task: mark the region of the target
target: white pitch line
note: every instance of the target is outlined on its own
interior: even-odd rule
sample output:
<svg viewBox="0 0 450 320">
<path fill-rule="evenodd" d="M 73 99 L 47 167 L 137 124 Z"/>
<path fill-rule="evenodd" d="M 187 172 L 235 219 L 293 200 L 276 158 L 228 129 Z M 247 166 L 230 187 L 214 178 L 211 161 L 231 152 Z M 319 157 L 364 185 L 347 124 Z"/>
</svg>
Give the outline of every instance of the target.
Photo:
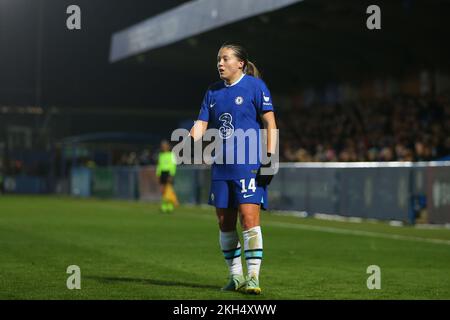
<svg viewBox="0 0 450 320">
<path fill-rule="evenodd" d="M 315 231 L 331 233 L 337 234 L 352 235 L 371 237 L 388 239 L 399 240 L 413 241 L 429 243 L 438 244 L 450 245 L 450 240 L 417 237 L 411 236 L 407 236 L 395 234 L 389 234 L 369 231 L 353 230 L 331 227 L 316 226 L 291 223 L 284 222 L 264 221 L 263 226 L 270 226 L 295 229 L 299 229 L 311 231 Z M 183 214 L 184 216 L 189 215 L 187 216 L 199 217 L 209 219 L 215 218 L 214 216 L 210 215 L 187 214 Z"/>
<path fill-rule="evenodd" d="M 316 226 L 299 224 L 295 224 L 282 222 L 277 222 L 269 221 L 264 223 L 265 225 L 295 229 L 299 229 L 313 231 L 325 232 L 339 234 L 354 235 L 372 237 L 389 239 L 413 241 L 450 245 L 450 240 L 417 237 L 411 236 L 407 236 L 395 234 L 388 234 L 376 232 L 344 229 L 331 227 Z"/>
</svg>

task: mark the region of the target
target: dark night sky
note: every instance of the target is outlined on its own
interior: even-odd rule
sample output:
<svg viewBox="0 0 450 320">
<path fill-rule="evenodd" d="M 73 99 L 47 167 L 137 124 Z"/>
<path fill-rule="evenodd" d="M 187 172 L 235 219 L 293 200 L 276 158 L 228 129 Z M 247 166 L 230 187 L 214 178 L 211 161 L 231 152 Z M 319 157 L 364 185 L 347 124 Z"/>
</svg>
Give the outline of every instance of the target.
<svg viewBox="0 0 450 320">
<path fill-rule="evenodd" d="M 182 3 L 184 1 L 166 0 L 139 1 L 91 0 L 84 1 L 48 0 L 0 0 L 0 64 L 1 68 L 0 87 L 0 105 L 35 105 L 38 52 L 38 34 L 39 8 L 41 2 L 43 15 L 42 34 L 42 101 L 43 105 L 102 106 L 132 104 L 139 105 L 143 103 L 141 99 L 144 91 L 149 92 L 153 84 L 158 83 L 158 77 L 136 65 L 128 66 L 121 64 L 109 65 L 108 58 L 111 34 L 130 25 Z M 71 4 L 80 5 L 82 16 L 82 30 L 70 31 L 66 28 L 66 7 Z"/>
<path fill-rule="evenodd" d="M 135 57 L 112 65 L 108 63 L 110 39 L 112 33 L 185 2 L 172 0 L 0 0 L 0 105 L 35 105 L 38 52 L 38 27 L 40 4 L 43 13 L 42 28 L 41 105 L 46 106 L 108 107 L 192 108 L 197 110 L 207 84 L 216 80 L 215 57 L 218 48 L 223 41 L 237 40 L 246 45 L 251 55 L 269 76 L 267 80 L 273 92 L 287 90 L 289 85 L 315 84 L 321 81 L 338 81 L 342 79 L 357 79 L 379 75 L 401 73 L 410 68 L 432 67 L 448 70 L 449 42 L 449 25 L 447 16 L 450 11 L 449 1 L 425 1 L 403 0 L 381 1 L 383 30 L 371 33 L 365 27 L 367 1 L 305 1 L 292 7 L 267 15 L 268 19 L 256 17 L 195 37 L 194 42 L 186 40 L 142 55 L 139 60 Z M 82 12 L 82 31 L 69 31 L 66 27 L 66 7 L 71 4 L 80 5 Z"/>
</svg>

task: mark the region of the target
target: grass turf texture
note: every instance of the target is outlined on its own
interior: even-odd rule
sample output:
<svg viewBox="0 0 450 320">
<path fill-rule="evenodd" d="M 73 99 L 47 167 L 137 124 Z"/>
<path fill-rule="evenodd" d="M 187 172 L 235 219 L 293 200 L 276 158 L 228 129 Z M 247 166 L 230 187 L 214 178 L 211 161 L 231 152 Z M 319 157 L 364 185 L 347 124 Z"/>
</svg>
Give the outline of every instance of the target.
<svg viewBox="0 0 450 320">
<path fill-rule="evenodd" d="M 450 229 L 419 229 L 411 227 L 392 227 L 384 223 L 353 223 L 300 218 L 263 213 L 261 217 L 264 243 L 264 254 L 260 282 L 263 291 L 261 296 L 251 296 L 233 292 L 222 292 L 218 289 L 227 282 L 227 270 L 218 242 L 218 229 L 213 208 L 181 207 L 172 214 L 160 214 L 157 205 L 147 203 L 106 200 L 19 196 L 0 196 L 0 299 L 253 299 L 450 299 Z M 68 290 L 66 285 L 68 265 L 78 265 L 81 269 L 81 290 Z M 366 284 L 369 275 L 365 272 L 369 265 L 378 265 L 381 269 L 381 290 L 368 290 Z"/>
</svg>

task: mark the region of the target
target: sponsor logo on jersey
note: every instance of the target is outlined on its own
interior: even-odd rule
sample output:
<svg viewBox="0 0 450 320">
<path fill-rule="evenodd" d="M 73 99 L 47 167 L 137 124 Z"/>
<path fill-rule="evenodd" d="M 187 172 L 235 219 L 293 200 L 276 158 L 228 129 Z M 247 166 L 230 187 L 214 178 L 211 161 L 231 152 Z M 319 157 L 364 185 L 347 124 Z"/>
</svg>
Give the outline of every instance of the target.
<svg viewBox="0 0 450 320">
<path fill-rule="evenodd" d="M 219 135 L 221 139 L 227 139 L 231 137 L 233 135 L 234 131 L 234 127 L 232 123 L 233 121 L 232 115 L 229 113 L 222 113 L 218 120 L 222 122 L 222 124 L 219 128 Z"/>
<path fill-rule="evenodd" d="M 272 106 L 272 103 L 270 101 L 270 96 L 265 96 L 265 94 L 263 91 L 263 105 L 270 106 Z"/>
</svg>

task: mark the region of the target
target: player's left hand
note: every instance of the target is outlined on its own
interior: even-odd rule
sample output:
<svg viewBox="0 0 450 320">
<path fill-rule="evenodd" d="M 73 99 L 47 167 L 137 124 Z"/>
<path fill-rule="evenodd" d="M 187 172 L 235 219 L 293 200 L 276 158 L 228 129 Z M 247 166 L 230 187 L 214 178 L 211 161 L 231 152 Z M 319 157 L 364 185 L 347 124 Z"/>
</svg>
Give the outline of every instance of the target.
<svg viewBox="0 0 450 320">
<path fill-rule="evenodd" d="M 270 168 L 272 163 L 272 156 L 269 152 L 267 155 L 269 157 L 270 161 L 266 164 L 262 164 L 258 170 L 256 176 L 256 182 L 258 186 L 264 187 L 268 186 L 271 182 L 273 178 L 274 175 L 272 174 L 261 174 L 261 168 Z"/>
</svg>

